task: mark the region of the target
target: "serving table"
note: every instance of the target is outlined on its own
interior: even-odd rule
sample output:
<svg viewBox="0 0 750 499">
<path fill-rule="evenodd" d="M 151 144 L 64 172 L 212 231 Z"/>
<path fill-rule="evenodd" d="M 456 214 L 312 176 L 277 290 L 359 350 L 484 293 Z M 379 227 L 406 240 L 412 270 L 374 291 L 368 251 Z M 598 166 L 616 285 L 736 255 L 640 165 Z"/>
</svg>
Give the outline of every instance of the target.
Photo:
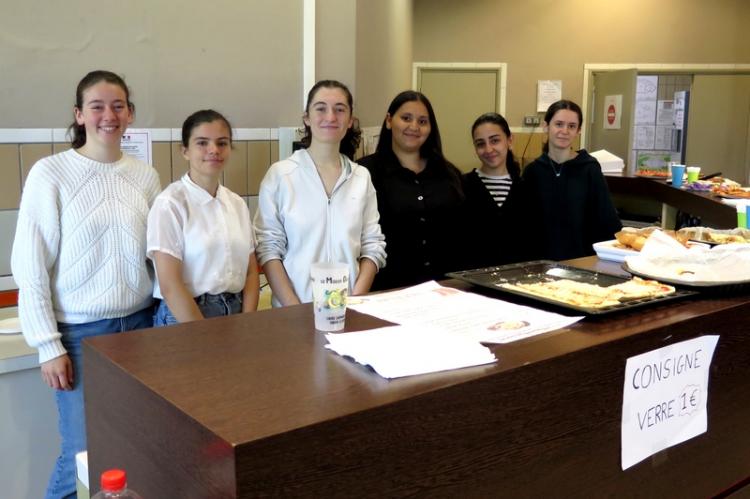
<svg viewBox="0 0 750 499">
<path fill-rule="evenodd" d="M 193 497 L 202 498 L 276 496 L 337 497 L 608 497 L 706 497 L 741 488 L 750 482 L 750 382 L 750 294 L 739 296 L 700 297 L 586 320 L 564 329 L 509 344 L 491 346 L 499 360 L 496 364 L 387 381 L 361 366 L 325 350 L 323 334 L 313 332 L 313 315 L 310 304 L 90 339 L 84 342 L 85 395 L 91 484 L 104 468 L 126 468 L 131 486 L 147 498 Z M 625 362 L 629 357 L 704 334 L 720 334 L 710 373 L 707 432 L 623 471 L 620 464 L 620 428 Z M 370 329 L 388 323 L 349 310 L 346 330 Z M 592 257 L 564 263 L 622 274 L 618 266 Z M 482 293 L 481 289 L 453 280 L 445 284 Z"/>
<path fill-rule="evenodd" d="M 728 229 L 736 227 L 737 221 L 735 207 L 722 202 L 720 198 L 710 193 L 690 191 L 673 187 L 661 179 L 655 179 L 624 175 L 617 175 L 607 174 L 605 177 L 610 193 L 659 202 L 673 207 L 690 214 L 701 218 L 703 225 L 719 229 Z"/>
</svg>

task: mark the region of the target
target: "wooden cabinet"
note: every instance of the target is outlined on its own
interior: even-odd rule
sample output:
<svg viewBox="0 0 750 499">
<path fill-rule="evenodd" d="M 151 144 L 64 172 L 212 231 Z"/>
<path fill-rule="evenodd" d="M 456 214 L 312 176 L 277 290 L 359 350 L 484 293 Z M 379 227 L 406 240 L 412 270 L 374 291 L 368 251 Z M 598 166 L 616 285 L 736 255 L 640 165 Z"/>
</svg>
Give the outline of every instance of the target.
<svg viewBox="0 0 750 499">
<path fill-rule="evenodd" d="M 84 350 L 90 474 L 95 477 L 105 468 L 119 466 L 127 470 L 131 486 L 148 498 L 294 496 L 321 497 L 609 497 L 705 497 L 717 494 L 750 477 L 750 384 L 747 380 L 750 363 L 750 295 L 692 299 L 584 321 L 569 328 L 511 344 L 492 347 L 500 361 L 492 365 L 389 381 L 324 349 L 324 336 L 314 332 L 310 304 L 86 340 Z M 620 464 L 620 423 L 625 362 L 628 357 L 703 334 L 720 334 L 711 370 L 708 404 L 708 432 L 622 471 Z M 365 329 L 384 324 L 376 319 L 349 311 L 347 330 Z M 613 267 L 598 262 L 600 270 Z"/>
</svg>

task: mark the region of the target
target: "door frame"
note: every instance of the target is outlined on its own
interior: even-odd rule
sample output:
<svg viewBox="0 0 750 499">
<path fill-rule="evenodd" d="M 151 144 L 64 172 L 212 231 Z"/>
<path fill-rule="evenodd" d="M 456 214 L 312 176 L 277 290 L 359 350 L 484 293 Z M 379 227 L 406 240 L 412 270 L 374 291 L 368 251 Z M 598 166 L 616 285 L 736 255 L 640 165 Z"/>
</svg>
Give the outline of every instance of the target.
<svg viewBox="0 0 750 499">
<path fill-rule="evenodd" d="M 449 71 L 453 70 L 460 71 L 474 69 L 484 70 L 488 72 L 492 70 L 498 75 L 497 80 L 496 97 L 497 107 L 496 112 L 504 116 L 505 114 L 507 79 L 507 63 L 482 63 L 442 62 L 414 62 L 412 65 L 412 89 L 417 91 L 422 69 L 435 69 Z"/>
<path fill-rule="evenodd" d="M 587 129 L 591 118 L 589 114 L 590 87 L 594 72 L 602 72 L 626 69 L 635 69 L 640 73 L 658 74 L 662 73 L 717 74 L 750 74 L 750 64 L 672 64 L 650 63 L 585 63 L 583 71 L 582 110 L 587 126 L 582 127 L 581 140 L 581 148 L 587 148 L 588 133 Z"/>
</svg>

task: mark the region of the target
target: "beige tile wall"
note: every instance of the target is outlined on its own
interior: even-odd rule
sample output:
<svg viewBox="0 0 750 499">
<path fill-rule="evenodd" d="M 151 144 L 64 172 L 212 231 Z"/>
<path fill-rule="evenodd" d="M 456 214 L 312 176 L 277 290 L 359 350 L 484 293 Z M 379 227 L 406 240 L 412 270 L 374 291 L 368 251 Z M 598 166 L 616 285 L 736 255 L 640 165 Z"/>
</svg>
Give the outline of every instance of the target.
<svg viewBox="0 0 750 499">
<path fill-rule="evenodd" d="M 64 143 L 8 143 L 0 145 L 0 276 L 10 275 L 10 255 L 23 184 L 29 171 L 36 161 L 46 156 L 69 149 L 71 145 Z M 250 141 L 235 141 L 231 158 L 225 169 L 224 182 L 227 187 L 247 199 L 252 215 L 257 204 L 256 198 L 261 180 L 272 163 L 278 161 L 278 150 L 279 144 L 277 140 L 254 140 Z M 188 166 L 187 162 L 182 156 L 179 142 L 153 142 L 153 161 L 163 188 L 186 172 Z"/>
<path fill-rule="evenodd" d="M 14 144 L 0 144 L 0 180 L 0 210 L 16 209 L 18 207 L 20 200 L 21 179 L 18 146 Z"/>
<path fill-rule="evenodd" d="M 36 143 L 32 144 L 19 144 L 22 180 L 24 183 L 30 169 L 37 161 L 52 154 L 53 148 L 51 143 Z"/>
<path fill-rule="evenodd" d="M 152 157 L 154 168 L 157 170 L 162 188 L 166 187 L 171 181 L 172 159 L 171 148 L 169 142 L 154 142 L 152 145 Z"/>
<path fill-rule="evenodd" d="M 224 180 L 222 184 L 240 196 L 247 196 L 248 186 L 248 142 L 244 141 L 234 141 L 229 160 L 224 169 Z"/>
<path fill-rule="evenodd" d="M 23 144 L 0 144 L 0 210 L 16 210 L 19 206 L 23 184 L 30 169 L 40 158 L 69 149 L 71 145 L 62 143 L 25 143 Z M 233 151 L 224 173 L 223 184 L 241 196 L 257 196 L 259 185 L 269 166 L 278 160 L 278 141 L 254 140 L 252 141 L 235 141 Z M 182 155 L 179 142 L 153 142 L 153 161 L 163 188 L 173 181 L 178 179 L 188 170 L 188 164 Z"/>
</svg>

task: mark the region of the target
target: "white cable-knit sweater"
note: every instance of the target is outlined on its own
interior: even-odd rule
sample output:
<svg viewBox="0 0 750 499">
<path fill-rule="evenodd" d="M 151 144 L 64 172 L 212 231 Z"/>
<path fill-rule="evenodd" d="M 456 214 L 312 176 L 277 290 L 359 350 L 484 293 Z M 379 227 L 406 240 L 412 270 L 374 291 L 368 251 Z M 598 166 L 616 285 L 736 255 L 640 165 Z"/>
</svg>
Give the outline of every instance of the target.
<svg viewBox="0 0 750 499">
<path fill-rule="evenodd" d="M 160 190 L 158 175 L 152 167 L 126 154 L 116 163 L 101 163 L 84 157 L 73 149 L 41 159 L 33 166 L 25 182 L 11 259 L 12 272 L 19 289 L 19 313 L 24 337 L 29 345 L 38 349 L 40 363 L 67 353 L 61 342 L 56 322 L 81 323 L 125 316 L 147 307 L 152 299 L 152 274 L 146 264 L 146 227 L 149 208 Z"/>
</svg>

